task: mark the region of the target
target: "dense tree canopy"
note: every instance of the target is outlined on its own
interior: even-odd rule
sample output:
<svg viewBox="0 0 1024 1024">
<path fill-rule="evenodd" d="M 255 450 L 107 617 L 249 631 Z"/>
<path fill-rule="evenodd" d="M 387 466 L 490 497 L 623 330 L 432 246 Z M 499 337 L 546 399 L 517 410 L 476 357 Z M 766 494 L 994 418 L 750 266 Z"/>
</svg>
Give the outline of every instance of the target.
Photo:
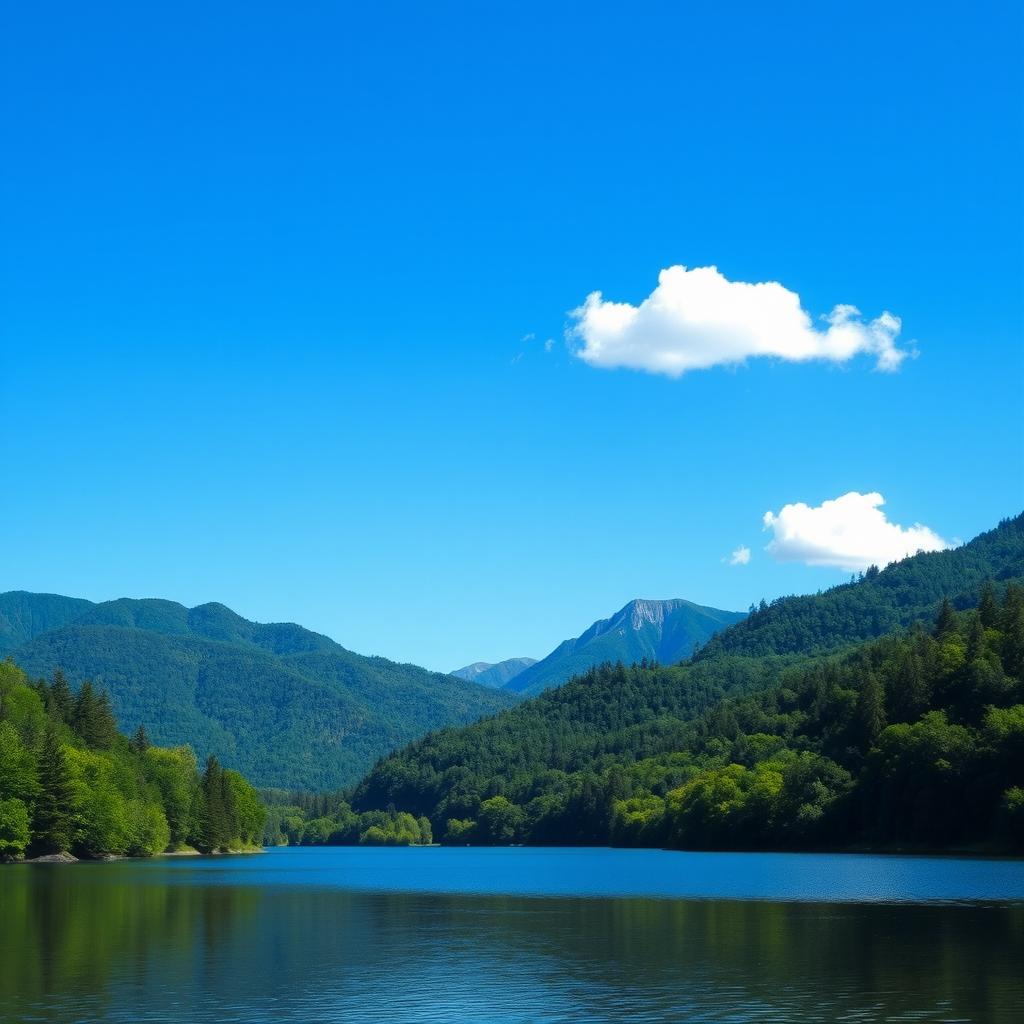
<svg viewBox="0 0 1024 1024">
<path fill-rule="evenodd" d="M 669 668 L 605 666 L 560 689 L 467 729 L 441 731 L 383 761 L 353 794 L 357 810 L 393 805 L 429 818 L 435 833 L 449 843 L 606 843 L 687 847 L 797 847 L 852 844 L 1013 847 L 1024 833 L 1024 589 L 983 587 L 978 609 L 958 612 L 941 603 L 932 629 L 917 627 L 831 655 L 803 658 L 719 656 Z"/>
<path fill-rule="evenodd" d="M 164 749 L 150 746 L 141 727 L 132 741 L 117 732 L 109 699 L 86 681 L 75 696 L 62 672 L 55 672 L 51 681 L 30 682 L 10 661 L 0 663 L 0 858 L 68 852 L 81 856 L 150 855 L 189 845 L 204 851 L 235 849 L 253 845 L 262 837 L 265 810 L 255 790 L 236 772 L 224 771 L 213 759 L 201 777 L 190 748 Z"/>
</svg>

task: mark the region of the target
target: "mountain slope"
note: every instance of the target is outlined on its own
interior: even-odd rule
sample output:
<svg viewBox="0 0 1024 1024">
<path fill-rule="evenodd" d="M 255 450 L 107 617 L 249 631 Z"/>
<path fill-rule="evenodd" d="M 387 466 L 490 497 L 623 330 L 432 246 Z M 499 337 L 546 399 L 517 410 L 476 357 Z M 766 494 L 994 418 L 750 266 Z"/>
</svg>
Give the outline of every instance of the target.
<svg viewBox="0 0 1024 1024">
<path fill-rule="evenodd" d="M 637 600 L 630 602 L 610 618 L 598 621 L 577 638 L 565 641 L 545 658 L 513 678 L 506 688 L 530 697 L 605 662 L 632 664 L 645 660 L 668 664 L 683 660 L 717 632 L 743 619 L 744 613 L 732 612 L 701 606 L 685 600 Z"/>
<path fill-rule="evenodd" d="M 98 604 L 22 593 L 0 595 L 0 613 L 10 625 L 6 650 L 29 675 L 45 676 L 62 667 L 74 685 L 88 678 L 109 691 L 120 725 L 129 731 L 142 722 L 154 741 L 166 745 L 190 743 L 202 757 L 211 752 L 262 786 L 334 788 L 353 782 L 385 753 L 435 728 L 468 722 L 511 705 L 515 698 L 454 677 L 351 652 L 328 638 L 293 624 L 260 624 L 246 620 L 221 604 L 209 604 L 190 609 L 170 601 L 125 599 Z"/>
<path fill-rule="evenodd" d="M 478 662 L 453 671 L 451 675 L 492 688 L 502 688 L 514 678 L 536 663 L 536 659 L 522 657 L 509 659 L 496 663 Z"/>
<path fill-rule="evenodd" d="M 661 756 L 668 764 L 651 771 L 672 774 L 673 757 L 693 743 L 695 723 L 703 715 L 721 734 L 730 735 L 729 714 L 715 710 L 723 697 L 765 691 L 783 682 L 785 694 L 803 671 L 867 638 L 881 637 L 894 624 L 933 623 L 941 597 L 949 595 L 960 608 L 975 605 L 985 579 L 995 580 L 1004 594 L 1008 584 L 1024 584 L 1024 514 L 956 550 L 914 557 L 857 582 L 813 597 L 786 598 L 720 634 L 687 664 L 653 668 L 604 666 L 493 717 L 464 728 L 442 730 L 383 760 L 357 788 L 353 804 L 359 811 L 393 805 L 430 818 L 437 835 L 445 835 L 449 820 L 476 822 L 496 809 L 484 802 L 501 795 L 514 805 L 501 811 L 522 824 L 531 842 L 584 842 L 607 841 L 612 802 L 628 794 L 624 773 L 633 764 Z"/>
</svg>

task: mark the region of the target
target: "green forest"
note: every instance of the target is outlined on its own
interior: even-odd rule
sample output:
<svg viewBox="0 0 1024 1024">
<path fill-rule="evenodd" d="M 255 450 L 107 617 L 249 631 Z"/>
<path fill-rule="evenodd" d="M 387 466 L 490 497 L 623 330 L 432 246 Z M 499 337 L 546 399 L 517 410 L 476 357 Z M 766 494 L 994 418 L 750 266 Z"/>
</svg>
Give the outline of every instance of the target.
<svg viewBox="0 0 1024 1024">
<path fill-rule="evenodd" d="M 1024 588 L 1009 584 L 998 598 L 995 586 L 984 588 L 978 608 L 958 612 L 945 600 L 931 629 L 915 628 L 832 655 L 786 664 L 783 659 L 759 659 L 760 671 L 727 658 L 701 687 L 688 686 L 697 667 L 604 666 L 547 698 L 465 730 L 440 732 L 382 763 L 354 794 L 357 809 L 384 802 L 427 816 L 444 843 L 604 844 L 681 848 L 960 847 L 1018 849 L 1024 847 Z M 715 699 L 731 670 L 746 675 L 728 698 Z"/>
<path fill-rule="evenodd" d="M 556 690 L 465 728 L 440 730 L 380 761 L 348 798 L 355 813 L 396 807 L 430 820 L 434 834 L 445 843 L 627 844 L 696 848 L 922 847 L 1020 848 L 1024 808 L 1022 641 L 1024 634 L 1024 516 L 1017 516 L 956 550 L 918 555 L 818 595 L 786 598 L 755 608 L 749 618 L 718 635 L 685 664 L 602 665 Z"/>
<path fill-rule="evenodd" d="M 518 697 L 423 668 L 355 654 L 326 637 L 290 623 L 255 624 L 217 603 L 190 608 L 170 601 L 121 599 L 99 604 L 52 595 L 10 592 L 0 594 L 0 657 L 9 656 L 32 677 L 49 677 L 60 667 L 74 689 L 87 679 L 108 691 L 116 717 L 128 729 L 143 721 L 154 743 L 169 746 L 187 743 L 203 757 L 210 753 L 257 785 L 330 789 L 354 784 L 384 755 L 435 728 L 468 723 L 515 704 Z"/>
<path fill-rule="evenodd" d="M 201 772 L 190 747 L 167 749 L 151 746 L 142 725 L 131 739 L 118 732 L 108 695 L 86 681 L 74 694 L 63 673 L 57 670 L 50 681 L 31 681 L 9 660 L 0 664 L 0 860 L 66 854 L 89 859 L 123 856 L 151 856 L 167 851 L 219 852 L 252 848 L 261 840 L 266 811 L 255 789 L 237 772 L 224 769 L 212 755 Z"/>
</svg>

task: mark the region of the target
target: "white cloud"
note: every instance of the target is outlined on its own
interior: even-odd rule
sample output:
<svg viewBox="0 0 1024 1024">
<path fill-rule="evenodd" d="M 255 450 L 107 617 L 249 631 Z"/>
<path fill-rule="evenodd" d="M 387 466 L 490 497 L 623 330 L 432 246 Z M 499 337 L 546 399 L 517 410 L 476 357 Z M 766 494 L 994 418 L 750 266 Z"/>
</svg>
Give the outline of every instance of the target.
<svg viewBox="0 0 1024 1024">
<path fill-rule="evenodd" d="M 555 343 L 553 338 L 548 338 L 544 343 L 544 348 L 545 352 L 551 352 L 553 348 Z"/>
<path fill-rule="evenodd" d="M 729 561 L 729 565 L 734 566 L 747 565 L 751 559 L 751 552 L 750 548 L 740 544 L 731 554 Z"/>
<path fill-rule="evenodd" d="M 881 508 L 885 499 L 877 492 L 864 494 L 850 492 L 814 508 L 802 503 L 786 504 L 777 514 L 769 511 L 763 516 L 764 528 L 772 531 L 774 537 L 765 549 L 778 561 L 800 561 L 810 565 L 839 567 L 850 571 L 867 569 L 871 564 L 881 567 L 921 551 L 943 550 L 952 546 L 930 528 L 920 524 L 904 527 L 889 521 Z"/>
<path fill-rule="evenodd" d="M 861 352 L 875 357 L 877 370 L 894 373 L 909 353 L 896 345 L 902 321 L 887 311 L 867 322 L 853 305 L 838 304 L 823 320 L 825 327 L 815 327 L 809 314 L 801 306 L 799 295 L 776 282 L 752 283 L 729 281 L 714 266 L 689 269 L 681 265 L 661 270 L 657 288 L 637 306 L 605 300 L 599 291 L 591 292 L 582 305 L 570 313 L 576 322 L 568 332 L 578 358 L 598 368 L 630 368 L 677 377 L 688 371 L 720 365 L 740 363 L 750 357 L 765 356 L 798 362 L 820 359 L 843 364 Z"/>
</svg>

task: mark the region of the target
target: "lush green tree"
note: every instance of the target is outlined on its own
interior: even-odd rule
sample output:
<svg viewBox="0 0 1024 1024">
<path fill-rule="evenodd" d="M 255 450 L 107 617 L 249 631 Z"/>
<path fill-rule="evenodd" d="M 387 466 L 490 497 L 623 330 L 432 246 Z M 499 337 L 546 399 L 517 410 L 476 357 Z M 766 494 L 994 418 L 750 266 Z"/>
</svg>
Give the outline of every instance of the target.
<svg viewBox="0 0 1024 1024">
<path fill-rule="evenodd" d="M 863 676 L 857 706 L 857 715 L 861 740 L 865 747 L 871 747 L 886 726 L 885 692 L 873 670 L 866 670 Z"/>
<path fill-rule="evenodd" d="M 29 811 L 24 802 L 16 798 L 0 799 L 0 860 L 10 858 L 18 858 L 23 855 L 30 841 L 31 836 Z"/>
<path fill-rule="evenodd" d="M 39 795 L 36 800 L 32 826 L 33 843 L 41 853 L 55 853 L 69 850 L 75 837 L 76 821 L 75 792 L 63 747 L 58 735 L 57 727 L 51 723 L 47 726 L 38 762 Z"/>
<path fill-rule="evenodd" d="M 479 835 L 482 841 L 493 844 L 506 844 L 514 842 L 518 839 L 525 820 L 523 809 L 502 796 L 496 796 L 482 802 L 479 809 L 478 824 Z"/>
</svg>

